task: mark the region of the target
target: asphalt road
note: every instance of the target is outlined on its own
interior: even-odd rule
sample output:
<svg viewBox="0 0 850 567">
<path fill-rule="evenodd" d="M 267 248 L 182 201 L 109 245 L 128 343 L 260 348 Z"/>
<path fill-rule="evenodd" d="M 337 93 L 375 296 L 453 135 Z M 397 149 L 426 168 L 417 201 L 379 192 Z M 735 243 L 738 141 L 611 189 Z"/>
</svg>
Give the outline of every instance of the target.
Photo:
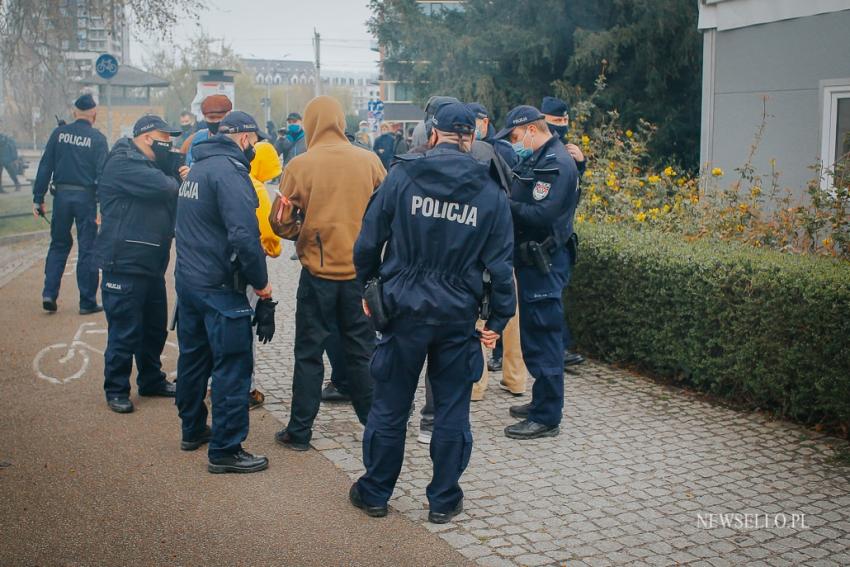
<svg viewBox="0 0 850 567">
<path fill-rule="evenodd" d="M 385 519 L 370 519 L 347 503 L 348 477 L 317 452 L 296 453 L 274 445 L 273 434 L 281 425 L 263 409 L 251 412 L 251 432 L 245 448 L 271 457 L 268 471 L 249 475 L 212 475 L 206 472 L 206 450 L 188 453 L 179 451 L 179 422 L 171 399 L 138 398 L 133 391 L 136 412 L 125 416 L 108 411 L 102 395 L 103 350 L 106 324 L 102 315 L 78 316 L 74 276 L 65 277 L 57 315 L 42 313 L 39 295 L 44 262 L 39 262 L 0 288 L 0 511 L 0 565 L 325 565 L 469 565 L 468 561 L 437 536 L 393 511 Z M 79 330 L 80 342 L 69 356 L 68 344 Z M 170 371 L 175 367 L 173 356 L 165 364 Z M 41 351 L 37 371 L 33 361 Z M 64 381 L 78 372 L 79 378 Z"/>
</svg>

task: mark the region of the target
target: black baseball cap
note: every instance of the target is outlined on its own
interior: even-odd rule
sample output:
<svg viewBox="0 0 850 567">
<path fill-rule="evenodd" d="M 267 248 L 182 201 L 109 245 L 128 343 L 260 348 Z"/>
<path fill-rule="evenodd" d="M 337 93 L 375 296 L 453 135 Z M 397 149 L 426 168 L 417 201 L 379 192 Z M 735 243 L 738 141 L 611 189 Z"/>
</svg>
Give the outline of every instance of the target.
<svg viewBox="0 0 850 567">
<path fill-rule="evenodd" d="M 568 116 L 570 108 L 565 101 L 559 98 L 550 96 L 547 96 L 543 98 L 540 110 L 543 114 L 547 115 L 563 117 L 564 116 Z"/>
<path fill-rule="evenodd" d="M 266 139 L 255 119 L 250 115 L 242 111 L 232 111 L 225 116 L 219 124 L 218 133 L 221 134 L 247 133 L 251 132 L 256 133 L 259 139 Z"/>
<path fill-rule="evenodd" d="M 515 127 L 524 125 L 545 118 L 543 114 L 536 107 L 525 105 L 514 107 L 507 115 L 505 127 L 496 134 L 495 139 L 501 139 L 507 137 Z"/>
<path fill-rule="evenodd" d="M 183 131 L 173 128 L 161 118 L 155 115 L 145 115 L 136 121 L 133 127 L 133 137 L 136 137 L 142 134 L 153 131 L 158 131 L 166 133 L 173 137 L 181 135 Z"/>
<path fill-rule="evenodd" d="M 475 116 L 468 106 L 459 102 L 450 102 L 439 107 L 432 119 L 433 128 L 442 132 L 448 132 L 465 135 L 473 133 L 476 127 Z"/>
<path fill-rule="evenodd" d="M 91 94 L 86 93 L 77 98 L 74 103 L 75 108 L 79 110 L 84 111 L 92 109 L 96 107 L 96 102 Z"/>
<path fill-rule="evenodd" d="M 472 102 L 467 104 L 468 109 L 473 112 L 477 119 L 489 118 L 489 113 L 486 107 L 480 103 L 476 102 Z"/>
</svg>

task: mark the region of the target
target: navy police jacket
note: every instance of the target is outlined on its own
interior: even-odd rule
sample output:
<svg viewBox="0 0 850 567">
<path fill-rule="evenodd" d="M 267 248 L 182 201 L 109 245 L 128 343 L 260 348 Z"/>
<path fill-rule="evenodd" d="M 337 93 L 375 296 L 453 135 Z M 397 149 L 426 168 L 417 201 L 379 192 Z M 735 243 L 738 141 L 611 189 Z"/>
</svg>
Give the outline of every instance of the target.
<svg viewBox="0 0 850 567">
<path fill-rule="evenodd" d="M 100 204 L 102 220 L 96 243 L 96 252 L 100 267 L 105 271 L 112 272 L 162 277 L 167 268 L 174 231 L 178 180 L 166 174 L 141 152 L 130 138 L 121 138 L 110 153 L 100 179 L 97 193 Z"/>
<path fill-rule="evenodd" d="M 33 188 L 33 203 L 42 204 L 52 177 L 54 184 L 65 184 L 81 186 L 94 190 L 108 154 L 108 145 L 105 136 L 84 119 L 79 119 L 71 123 L 56 128 L 50 135 L 38 168 Z"/>
<path fill-rule="evenodd" d="M 264 289 L 268 283 L 265 255 L 261 246 L 256 211 L 258 199 L 249 175 L 249 161 L 237 144 L 225 135 L 217 135 L 193 146 L 194 162 L 187 178 L 178 190 L 176 233 L 177 261 L 175 271 L 176 285 L 205 289 L 234 289 L 234 277 L 237 269 L 246 282 L 256 289 Z"/>
<path fill-rule="evenodd" d="M 483 272 L 486 268 L 491 274 L 492 286 L 491 299 L 492 315 L 486 327 L 500 333 L 515 312 L 516 300 L 513 279 L 513 242 L 510 213 L 507 195 L 490 176 L 488 167 L 451 144 L 441 144 L 424 154 L 406 154 L 400 157 L 369 203 L 354 250 L 354 261 L 358 279 L 363 283 L 377 276 L 382 280 L 385 306 L 390 317 L 414 320 L 429 324 L 475 322 L 478 317 L 478 306 L 483 294 Z"/>
<path fill-rule="evenodd" d="M 513 216 L 515 240 L 517 245 L 530 241 L 542 242 L 552 235 L 559 244 L 565 244 L 574 231 L 573 219 L 579 198 L 578 175 L 574 160 L 567 152 L 562 142 L 554 136 L 527 159 L 517 164 L 513 169 L 514 177 L 511 190 L 511 211 Z"/>
</svg>

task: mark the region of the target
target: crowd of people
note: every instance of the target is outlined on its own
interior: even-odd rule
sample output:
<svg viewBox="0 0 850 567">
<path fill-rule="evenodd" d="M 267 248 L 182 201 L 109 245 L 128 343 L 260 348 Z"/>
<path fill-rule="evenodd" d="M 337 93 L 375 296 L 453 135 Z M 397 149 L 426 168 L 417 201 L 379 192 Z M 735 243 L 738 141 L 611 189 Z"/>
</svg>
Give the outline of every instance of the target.
<svg viewBox="0 0 850 567">
<path fill-rule="evenodd" d="M 431 97 L 409 142 L 388 123 L 373 143 L 366 123 L 355 134 L 346 133 L 344 111 L 336 98 L 316 96 L 300 114 L 292 112 L 275 137 L 223 95 L 211 95 L 201 102 L 202 124 L 184 112 L 177 130 L 157 116 L 143 116 L 109 151 L 105 137 L 94 127 L 98 108 L 89 94 L 74 102 L 74 121 L 57 128 L 50 136 L 33 187 L 34 214 L 43 215 L 46 192 L 54 193 L 50 243 L 41 306 L 55 313 L 62 275 L 72 243 L 71 226 L 77 224 L 79 314 L 105 312 L 109 332 L 104 364 L 104 389 L 107 406 L 117 413 L 133 412 L 130 377 L 135 359 L 138 395 L 175 398 L 182 429 L 181 450 L 193 451 L 207 444 L 210 473 L 251 473 L 268 468 L 268 458 L 245 451 L 250 409 L 264 401 L 253 382 L 256 341 L 269 342 L 275 335 L 275 305 L 266 261 L 282 254 L 281 238 L 295 242 L 295 257 L 302 265 L 296 298 L 293 384 L 290 421 L 276 435 L 276 442 L 295 451 L 309 450 L 314 422 L 323 400 L 350 401 L 362 426 L 364 474 L 348 492 L 351 503 L 373 517 L 384 516 L 402 466 L 407 427 L 423 367 L 427 400 L 421 412 L 418 441 L 429 444 L 435 473 L 427 491 L 430 521 L 445 524 L 464 509 L 459 481 L 471 455 L 470 403 L 484 398 L 489 369 L 504 371 L 499 386 L 513 396 L 524 396 L 529 372 L 534 379 L 530 402 L 509 408 L 518 422 L 505 428 L 506 437 L 521 440 L 558 436 L 564 403 L 564 367 L 583 361 L 571 348 L 562 302 L 579 246 L 572 226 L 586 160 L 578 147 L 568 142 L 569 108 L 563 100 L 546 96 L 539 107 L 522 105 L 508 112 L 503 129 L 496 131 L 487 107 L 444 96 Z M 179 353 L 176 382 L 167 381 L 160 359 L 169 328 L 177 330 Z M 169 322 L 165 277 L 173 243 L 177 253 L 174 272 L 177 300 Z M 335 372 L 323 389 L 325 352 Z M 279 189 L 272 204 L 265 184 L 279 178 Z M 102 306 L 95 301 L 100 279 Z M 485 348 L 495 351 L 486 366 Z"/>
</svg>

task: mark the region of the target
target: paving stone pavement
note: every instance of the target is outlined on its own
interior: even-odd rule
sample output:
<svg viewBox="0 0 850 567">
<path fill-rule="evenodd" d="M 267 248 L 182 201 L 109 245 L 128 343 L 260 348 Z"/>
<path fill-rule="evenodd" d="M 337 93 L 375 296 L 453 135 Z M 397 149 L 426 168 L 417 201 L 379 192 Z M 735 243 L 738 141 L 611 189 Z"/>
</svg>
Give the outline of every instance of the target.
<svg viewBox="0 0 850 567">
<path fill-rule="evenodd" d="M 437 533 L 465 556 L 485 566 L 540 565 L 783 565 L 850 566 L 850 469 L 831 464 L 831 440 L 790 424 L 716 406 L 607 365 L 590 362 L 566 378 L 565 416 L 560 437 L 522 442 L 506 439 L 502 429 L 515 421 L 508 416 L 508 405 L 520 402 L 498 389 L 498 375 L 493 379 L 485 400 L 472 405 L 472 421 L 475 443 L 469 467 L 462 478 L 466 512 L 449 524 L 438 526 L 427 523 L 425 491 L 432 471 L 427 446 L 416 443 L 417 418 L 408 430 L 405 463 L 390 507 Z M 288 243 L 280 259 L 269 262 L 278 308 L 278 331 L 273 342 L 258 346 L 257 381 L 267 395 L 267 408 L 284 423 L 288 420 L 293 368 L 295 292 L 301 264 L 287 259 L 293 248 Z M 315 425 L 313 447 L 354 479 L 362 473 L 361 427 L 349 405 L 323 405 Z M 421 384 L 415 404 L 421 408 L 425 394 Z M 725 516 L 721 514 L 759 514 L 763 516 Z M 284 449 L 271 459 L 287 457 Z"/>
</svg>

